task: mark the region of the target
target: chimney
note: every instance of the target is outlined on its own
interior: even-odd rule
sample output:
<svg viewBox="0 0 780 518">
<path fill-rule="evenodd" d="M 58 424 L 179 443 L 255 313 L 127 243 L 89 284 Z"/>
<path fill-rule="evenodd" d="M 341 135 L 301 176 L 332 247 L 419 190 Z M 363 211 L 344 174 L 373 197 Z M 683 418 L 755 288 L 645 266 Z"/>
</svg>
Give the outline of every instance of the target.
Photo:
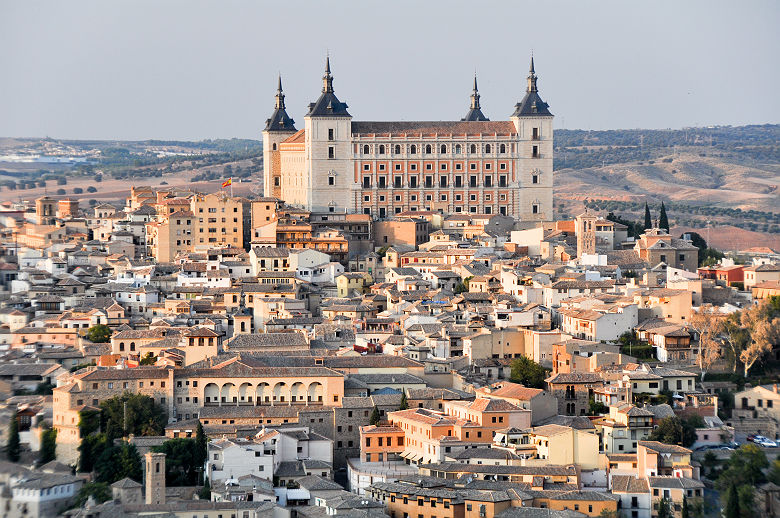
<svg viewBox="0 0 780 518">
<path fill-rule="evenodd" d="M 164 504 L 166 500 L 166 495 L 165 474 L 166 476 L 165 461 L 166 455 L 162 453 L 149 452 L 145 454 L 145 502 L 147 505 L 160 504 Z"/>
</svg>

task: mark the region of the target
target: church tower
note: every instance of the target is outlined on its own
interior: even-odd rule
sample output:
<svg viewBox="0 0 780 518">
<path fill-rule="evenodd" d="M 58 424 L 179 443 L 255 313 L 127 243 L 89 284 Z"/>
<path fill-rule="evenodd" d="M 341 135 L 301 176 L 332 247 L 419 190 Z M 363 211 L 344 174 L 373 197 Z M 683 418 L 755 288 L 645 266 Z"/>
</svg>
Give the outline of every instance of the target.
<svg viewBox="0 0 780 518">
<path fill-rule="evenodd" d="M 166 462 L 165 464 L 166 455 L 162 453 L 149 452 L 145 454 L 145 502 L 147 505 L 158 504 L 164 504 L 166 500 L 166 485 L 165 481 L 166 469 Z"/>
<path fill-rule="evenodd" d="M 518 135 L 518 152 L 520 195 L 516 213 L 523 221 L 553 221 L 553 115 L 539 95 L 533 57 L 532 56 L 527 81 L 527 89 L 524 98 L 515 106 L 515 110 L 510 119 L 514 124 Z"/>
<path fill-rule="evenodd" d="M 596 225 L 598 218 L 595 214 L 586 210 L 585 212 L 576 217 L 576 225 L 575 230 L 577 246 L 577 257 L 581 258 L 583 254 L 589 254 L 591 255 L 596 253 Z"/>
<path fill-rule="evenodd" d="M 294 120 L 289 117 L 286 111 L 281 76 L 279 76 L 277 93 L 275 97 L 275 108 L 270 118 L 266 120 L 266 125 L 263 131 L 263 164 L 264 196 L 281 198 L 281 168 L 279 148 L 279 144 L 295 133 Z"/>
<path fill-rule="evenodd" d="M 471 100 L 470 109 L 467 113 L 465 117 L 460 120 L 464 121 L 488 121 L 489 119 L 485 117 L 481 110 L 480 103 L 480 96 L 478 92 L 477 79 L 476 74 L 474 78 L 473 92 L 471 96 Z"/>
<path fill-rule="evenodd" d="M 356 205 L 356 196 L 359 195 L 358 184 L 354 181 L 351 116 L 347 110 L 347 104 L 340 101 L 334 93 L 329 57 L 327 57 L 322 92 L 317 101 L 309 105 L 309 111 L 305 117 L 306 165 L 306 173 L 304 179 L 307 195 L 303 208 L 315 212 L 354 212 Z"/>
</svg>

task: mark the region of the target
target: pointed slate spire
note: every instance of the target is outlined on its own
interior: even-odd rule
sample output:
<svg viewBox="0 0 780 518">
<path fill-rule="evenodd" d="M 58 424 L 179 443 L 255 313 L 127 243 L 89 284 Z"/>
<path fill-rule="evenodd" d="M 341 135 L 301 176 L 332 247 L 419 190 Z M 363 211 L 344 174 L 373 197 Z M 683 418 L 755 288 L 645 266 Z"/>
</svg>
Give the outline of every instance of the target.
<svg viewBox="0 0 780 518">
<path fill-rule="evenodd" d="M 267 118 L 265 130 L 268 131 L 276 131 L 295 132 L 294 120 L 290 118 L 286 112 L 284 100 L 285 96 L 283 92 L 281 76 L 280 74 L 278 77 L 278 83 L 277 92 L 275 96 L 275 109 L 270 119 Z"/>
<path fill-rule="evenodd" d="M 548 108 L 549 105 L 542 100 L 538 93 L 537 80 L 533 55 L 532 54 L 530 63 L 527 88 L 526 94 L 521 102 L 516 104 L 512 117 L 529 116 L 551 116 L 552 114 Z"/>
<path fill-rule="evenodd" d="M 473 92 L 471 98 L 471 109 L 480 109 L 479 100 L 480 96 L 478 92 L 477 77 L 475 73 L 474 79 L 474 83 Z"/>
<path fill-rule="evenodd" d="M 316 102 L 309 104 L 309 111 L 306 116 L 323 116 L 352 117 L 347 111 L 347 104 L 340 102 L 334 93 L 329 57 L 327 55 L 326 62 L 325 73 L 323 77 L 323 83 L 322 94 Z"/>
<path fill-rule="evenodd" d="M 277 93 L 275 97 L 276 98 L 276 102 L 275 109 L 285 109 L 284 96 L 283 92 L 281 74 L 278 77 L 278 86 Z"/>
<path fill-rule="evenodd" d="M 333 93 L 333 85 L 332 83 L 333 79 L 331 75 L 330 65 L 329 60 L 329 55 L 326 58 L 326 63 L 325 74 L 323 77 L 323 88 L 322 92 L 324 93 L 328 92 Z"/>
<path fill-rule="evenodd" d="M 477 78 L 475 73 L 474 79 L 473 92 L 471 96 L 471 101 L 470 108 L 465 117 L 460 120 L 464 121 L 485 121 L 490 120 L 481 112 L 480 101 L 480 95 L 478 91 Z"/>
<path fill-rule="evenodd" d="M 527 78 L 528 79 L 528 83 L 527 92 L 537 92 L 537 84 L 536 86 L 537 77 L 535 73 L 533 56 L 532 54 L 530 65 L 529 74 Z"/>
</svg>

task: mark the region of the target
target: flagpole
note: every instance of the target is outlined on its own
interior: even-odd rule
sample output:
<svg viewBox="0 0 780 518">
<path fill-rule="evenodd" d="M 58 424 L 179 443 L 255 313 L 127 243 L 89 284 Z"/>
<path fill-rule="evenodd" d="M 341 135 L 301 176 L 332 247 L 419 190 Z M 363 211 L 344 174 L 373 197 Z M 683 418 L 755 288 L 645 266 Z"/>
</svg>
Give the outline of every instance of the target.
<svg viewBox="0 0 780 518">
<path fill-rule="evenodd" d="M 231 198 L 233 198 L 233 189 L 232 176 L 230 179 L 231 194 Z"/>
</svg>

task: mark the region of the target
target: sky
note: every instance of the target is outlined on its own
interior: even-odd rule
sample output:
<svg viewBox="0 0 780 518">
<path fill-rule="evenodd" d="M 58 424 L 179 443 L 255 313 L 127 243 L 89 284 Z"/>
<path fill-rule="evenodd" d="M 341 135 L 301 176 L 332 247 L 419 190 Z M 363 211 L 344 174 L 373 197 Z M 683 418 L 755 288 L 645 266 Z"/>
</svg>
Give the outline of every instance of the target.
<svg viewBox="0 0 780 518">
<path fill-rule="evenodd" d="M 603 1 L 350 1 L 148 0 L 46 1 L 0 0 L 0 136 L 81 139 L 151 139 L 258 138 L 272 111 L 278 73 L 283 77 L 288 112 L 302 128 L 307 105 L 319 97 L 326 53 L 330 55 L 336 95 L 347 104 L 355 120 L 458 120 L 467 113 L 474 73 L 478 75 L 483 111 L 491 120 L 506 120 L 525 92 L 530 54 L 534 54 L 540 94 L 556 117 L 556 129 L 678 128 L 688 126 L 780 123 L 780 4 L 777 0 Z"/>
</svg>

